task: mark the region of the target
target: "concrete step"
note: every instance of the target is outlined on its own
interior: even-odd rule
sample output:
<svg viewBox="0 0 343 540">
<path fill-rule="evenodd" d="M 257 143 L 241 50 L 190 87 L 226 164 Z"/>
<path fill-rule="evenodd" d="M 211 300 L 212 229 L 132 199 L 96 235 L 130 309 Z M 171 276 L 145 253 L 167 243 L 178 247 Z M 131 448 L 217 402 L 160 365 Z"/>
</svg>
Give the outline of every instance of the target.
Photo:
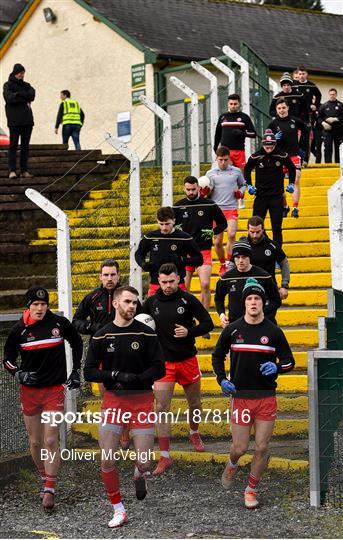
<svg viewBox="0 0 343 540">
<path fill-rule="evenodd" d="M 302 258 L 298 257 L 288 257 L 291 273 L 301 273 L 324 272 L 331 272 L 331 260 L 329 256 L 324 257 L 306 257 Z M 213 270 L 212 274 L 218 274 L 220 267 L 219 261 L 213 261 Z M 280 270 L 276 270 L 276 275 L 280 274 Z M 73 270 L 76 271 L 76 268 L 73 267 Z"/>
<path fill-rule="evenodd" d="M 296 309 L 286 309 L 280 308 L 277 313 L 277 322 L 280 327 L 289 326 L 295 327 L 298 326 L 316 326 L 318 322 L 318 317 L 323 316 L 327 316 L 327 309 L 316 309 L 312 308 Z M 215 325 L 215 327 L 220 327 L 220 322 L 219 315 L 215 312 L 211 311 L 210 314 Z"/>
</svg>

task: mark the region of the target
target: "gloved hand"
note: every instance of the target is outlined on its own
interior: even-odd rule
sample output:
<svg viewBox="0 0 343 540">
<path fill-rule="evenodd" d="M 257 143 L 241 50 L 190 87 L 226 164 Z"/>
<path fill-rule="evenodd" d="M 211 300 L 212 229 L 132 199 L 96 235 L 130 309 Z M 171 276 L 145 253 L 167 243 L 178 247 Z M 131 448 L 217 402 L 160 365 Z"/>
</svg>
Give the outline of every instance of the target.
<svg viewBox="0 0 343 540">
<path fill-rule="evenodd" d="M 336 117 L 328 117 L 326 120 L 327 123 L 331 124 L 339 121 L 340 120 Z"/>
<path fill-rule="evenodd" d="M 268 362 L 261 364 L 260 368 L 261 374 L 265 376 L 272 375 L 276 373 L 277 373 L 277 367 L 276 363 L 269 361 Z"/>
<path fill-rule="evenodd" d="M 250 185 L 248 185 L 248 193 L 251 195 L 256 195 L 257 191 L 258 190 L 254 187 L 256 186 Z"/>
<path fill-rule="evenodd" d="M 210 187 L 203 187 L 201 188 L 200 189 L 200 194 L 202 197 L 206 197 L 207 196 L 211 193 L 211 191 Z"/>
<path fill-rule="evenodd" d="M 205 240 L 211 240 L 214 235 L 213 229 L 201 229 L 201 238 L 203 238 Z"/>
<path fill-rule="evenodd" d="M 291 183 L 287 185 L 286 188 L 286 192 L 290 193 L 294 193 L 294 185 L 295 184 Z"/>
<path fill-rule="evenodd" d="M 80 388 L 80 370 L 73 369 L 69 377 L 66 382 L 66 385 L 69 390 Z"/>
<path fill-rule="evenodd" d="M 283 135 L 282 131 L 278 130 L 280 131 L 278 131 L 275 133 L 275 137 L 277 141 L 281 139 Z"/>
<path fill-rule="evenodd" d="M 135 381 L 139 378 L 136 374 L 128 372 L 124 372 L 114 371 L 116 372 L 112 372 L 112 378 L 119 383 L 130 383 Z"/>
<path fill-rule="evenodd" d="M 37 384 L 38 380 L 37 372 L 26 371 L 18 370 L 15 374 L 15 379 L 21 384 L 27 385 L 28 386 L 32 386 L 36 384 Z"/>
<path fill-rule="evenodd" d="M 243 199 L 244 197 L 244 195 L 238 188 L 235 192 L 234 190 L 234 195 L 236 199 Z"/>
<path fill-rule="evenodd" d="M 234 128 L 233 130 L 232 128 L 232 135 L 237 137 L 245 135 L 244 131 L 238 128 Z"/>
<path fill-rule="evenodd" d="M 223 394 L 228 397 L 237 391 L 236 390 L 235 385 L 228 380 L 229 379 L 225 379 L 221 381 L 221 386 Z"/>
<path fill-rule="evenodd" d="M 326 130 L 331 130 L 332 128 L 332 126 L 328 123 L 325 121 L 323 121 L 322 124 L 323 129 Z"/>
</svg>

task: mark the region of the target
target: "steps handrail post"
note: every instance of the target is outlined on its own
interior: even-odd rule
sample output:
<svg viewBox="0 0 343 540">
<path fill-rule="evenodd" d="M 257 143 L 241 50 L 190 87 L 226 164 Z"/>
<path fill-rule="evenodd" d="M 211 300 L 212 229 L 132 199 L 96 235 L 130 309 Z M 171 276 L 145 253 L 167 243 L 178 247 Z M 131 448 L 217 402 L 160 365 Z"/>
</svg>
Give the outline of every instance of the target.
<svg viewBox="0 0 343 540">
<path fill-rule="evenodd" d="M 29 188 L 25 190 L 25 195 L 35 204 L 56 221 L 57 239 L 57 281 L 58 303 L 58 309 L 68 320 L 72 321 L 72 291 L 71 268 L 70 235 L 69 222 L 67 214 L 44 196 L 33 188 Z M 76 391 L 67 391 L 66 396 L 66 412 L 76 412 Z M 72 370 L 72 356 L 69 344 L 65 343 L 67 371 L 68 377 Z M 66 425 L 61 425 L 61 436 L 60 443 L 62 448 L 66 448 Z M 67 429 L 71 428 L 69 423 Z"/>
<path fill-rule="evenodd" d="M 215 156 L 212 150 L 215 138 L 216 127 L 218 119 L 219 114 L 218 95 L 218 80 L 216 76 L 207 69 L 194 60 L 191 63 L 192 68 L 205 78 L 210 81 L 210 128 L 211 146 L 213 159 Z"/>
<path fill-rule="evenodd" d="M 330 245 L 331 270 L 332 282 L 332 288 L 343 292 L 343 176 L 342 172 L 343 156 L 343 144 L 340 145 L 341 169 L 341 176 L 327 191 L 328 203 L 329 231 Z"/>
<path fill-rule="evenodd" d="M 212 64 L 213 65 L 220 71 L 225 75 L 227 76 L 228 80 L 228 95 L 235 93 L 235 75 L 234 71 L 218 59 L 214 57 L 211 57 L 210 60 Z"/>
<path fill-rule="evenodd" d="M 278 93 L 279 89 L 279 86 L 277 82 L 275 81 L 270 77 L 269 78 L 269 87 L 271 90 L 273 94 L 273 96 Z"/>
<path fill-rule="evenodd" d="M 242 81 L 241 88 L 241 95 L 242 111 L 250 116 L 250 99 L 249 76 L 249 63 L 239 54 L 227 45 L 222 47 L 223 53 L 240 66 L 241 76 Z M 251 139 L 247 137 L 246 142 L 246 149 L 249 157 L 251 154 Z"/>
<path fill-rule="evenodd" d="M 171 117 L 169 113 L 168 113 L 158 105 L 142 94 L 139 99 L 146 107 L 162 120 L 163 124 L 162 147 L 162 176 L 163 180 L 162 185 L 162 206 L 173 206 L 173 187 L 172 164 L 172 140 Z"/>
<path fill-rule="evenodd" d="M 197 178 L 199 178 L 200 174 L 200 159 L 199 136 L 199 112 L 198 97 L 196 93 L 188 86 L 175 76 L 171 76 L 169 81 L 173 84 L 191 99 L 190 117 L 191 119 L 191 174 Z"/>
<path fill-rule="evenodd" d="M 137 264 L 134 256 L 139 244 L 141 237 L 141 214 L 140 191 L 140 161 L 137 153 L 117 138 L 106 132 L 105 140 L 128 160 L 130 161 L 129 199 L 130 253 L 130 285 L 136 288 L 139 293 L 140 298 L 142 298 L 142 269 Z"/>
</svg>

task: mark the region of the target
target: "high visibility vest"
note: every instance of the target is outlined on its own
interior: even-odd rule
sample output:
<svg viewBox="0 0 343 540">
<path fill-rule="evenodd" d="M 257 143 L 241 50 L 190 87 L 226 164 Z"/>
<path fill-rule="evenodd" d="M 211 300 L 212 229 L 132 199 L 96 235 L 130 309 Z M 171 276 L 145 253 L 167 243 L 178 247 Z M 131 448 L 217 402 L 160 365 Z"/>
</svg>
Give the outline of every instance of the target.
<svg viewBox="0 0 343 540">
<path fill-rule="evenodd" d="M 81 118 L 81 111 L 80 106 L 77 101 L 69 99 L 65 99 L 63 102 L 63 110 L 62 125 L 71 124 L 82 125 Z"/>
</svg>

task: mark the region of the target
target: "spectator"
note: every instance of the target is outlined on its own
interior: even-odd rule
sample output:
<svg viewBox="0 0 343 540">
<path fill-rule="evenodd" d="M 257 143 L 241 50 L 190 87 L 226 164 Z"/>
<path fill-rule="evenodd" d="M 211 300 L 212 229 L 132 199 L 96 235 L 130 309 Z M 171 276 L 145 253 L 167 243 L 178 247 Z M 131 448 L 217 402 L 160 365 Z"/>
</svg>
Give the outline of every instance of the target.
<svg viewBox="0 0 343 540">
<path fill-rule="evenodd" d="M 59 126 L 62 122 L 62 138 L 63 144 L 68 144 L 69 137 L 72 137 L 76 150 L 81 150 L 80 141 L 80 131 L 84 121 L 85 115 L 78 102 L 71 99 L 71 94 L 69 90 L 62 90 L 60 94 L 61 102 L 58 112 L 55 127 L 55 132 L 57 135 Z"/>
<path fill-rule="evenodd" d="M 9 179 L 17 178 L 16 165 L 16 154 L 20 138 L 21 142 L 20 163 L 20 176 L 24 178 L 33 178 L 32 174 L 28 172 L 27 168 L 29 152 L 29 144 L 33 126 L 34 124 L 31 103 L 35 98 L 35 89 L 28 83 L 24 81 L 25 69 L 21 64 L 15 64 L 7 82 L 3 85 L 3 94 L 6 104 L 5 109 L 10 135 L 10 142 L 8 155 L 9 173 Z"/>
<path fill-rule="evenodd" d="M 330 163 L 332 160 L 333 145 L 334 147 L 334 162 L 339 164 L 339 147 L 343 139 L 343 103 L 337 100 L 337 90 L 332 87 L 329 91 L 329 100 L 320 107 L 318 115 L 318 123 L 323 127 L 324 153 L 325 163 Z"/>
</svg>

